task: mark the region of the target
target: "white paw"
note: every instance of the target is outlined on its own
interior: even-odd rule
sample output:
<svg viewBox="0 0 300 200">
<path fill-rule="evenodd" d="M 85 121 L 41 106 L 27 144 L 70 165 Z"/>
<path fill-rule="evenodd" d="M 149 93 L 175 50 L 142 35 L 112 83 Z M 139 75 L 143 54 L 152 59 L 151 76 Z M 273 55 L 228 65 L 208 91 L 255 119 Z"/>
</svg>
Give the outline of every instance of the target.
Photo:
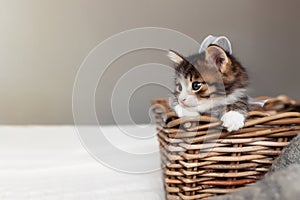
<svg viewBox="0 0 300 200">
<path fill-rule="evenodd" d="M 179 105 L 176 105 L 174 108 L 175 111 L 178 116 L 179 117 L 187 116 L 189 117 L 193 117 L 198 116 L 201 114 L 198 112 L 190 111 L 186 109 Z"/>
<path fill-rule="evenodd" d="M 229 111 L 222 116 L 221 120 L 223 123 L 223 127 L 224 125 L 225 129 L 226 127 L 228 132 L 236 131 L 243 127 L 244 126 L 245 116 L 240 113 L 236 111 Z"/>
</svg>

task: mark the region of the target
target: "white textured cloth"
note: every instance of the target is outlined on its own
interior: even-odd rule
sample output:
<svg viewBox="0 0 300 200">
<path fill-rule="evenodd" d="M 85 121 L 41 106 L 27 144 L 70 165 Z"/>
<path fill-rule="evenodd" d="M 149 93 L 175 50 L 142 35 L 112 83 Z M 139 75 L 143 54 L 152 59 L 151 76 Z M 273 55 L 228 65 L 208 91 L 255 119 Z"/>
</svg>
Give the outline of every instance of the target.
<svg viewBox="0 0 300 200">
<path fill-rule="evenodd" d="M 106 167 L 95 160 L 85 149 L 81 144 L 75 129 L 73 126 L 0 126 L 0 199 L 3 200 L 57 200 L 76 200 L 80 199 L 89 200 L 124 200 L 128 199 L 133 200 L 148 200 L 164 199 L 163 185 L 160 171 L 142 174 L 131 174 L 119 172 Z M 133 151 L 139 151 L 158 150 L 158 145 L 155 137 L 144 142 L 134 142 L 120 137 L 121 133 L 119 128 L 112 126 L 102 128 L 110 133 L 109 140 L 119 143 L 121 147 Z M 147 130 L 154 133 L 156 128 L 152 127 Z M 159 162 L 159 158 L 148 162 Z"/>
</svg>

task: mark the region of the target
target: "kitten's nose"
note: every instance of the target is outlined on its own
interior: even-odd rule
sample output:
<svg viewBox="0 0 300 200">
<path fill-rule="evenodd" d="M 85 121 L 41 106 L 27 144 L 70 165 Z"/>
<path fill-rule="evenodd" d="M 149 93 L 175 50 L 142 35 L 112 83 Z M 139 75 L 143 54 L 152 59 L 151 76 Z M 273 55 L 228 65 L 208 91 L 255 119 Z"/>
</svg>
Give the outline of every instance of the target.
<svg viewBox="0 0 300 200">
<path fill-rule="evenodd" d="M 182 98 L 184 99 L 180 99 L 181 103 L 184 103 L 186 100 L 186 98 Z"/>
</svg>

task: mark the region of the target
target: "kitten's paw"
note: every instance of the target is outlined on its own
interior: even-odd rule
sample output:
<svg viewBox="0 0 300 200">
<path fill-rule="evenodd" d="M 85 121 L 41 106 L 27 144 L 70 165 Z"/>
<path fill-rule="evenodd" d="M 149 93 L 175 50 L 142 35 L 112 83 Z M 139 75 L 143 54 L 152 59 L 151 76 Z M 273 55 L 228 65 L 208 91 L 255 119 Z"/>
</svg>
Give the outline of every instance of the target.
<svg viewBox="0 0 300 200">
<path fill-rule="evenodd" d="M 245 116 L 240 113 L 236 111 L 231 111 L 227 112 L 222 116 L 221 121 L 223 122 L 223 126 L 227 129 L 228 132 L 236 131 L 243 127 L 244 126 Z"/>
<path fill-rule="evenodd" d="M 186 109 L 179 105 L 176 105 L 174 108 L 175 111 L 179 118 L 180 117 L 186 116 L 191 117 L 193 117 L 201 115 L 198 113 L 200 112 L 196 112 L 190 111 Z"/>
</svg>

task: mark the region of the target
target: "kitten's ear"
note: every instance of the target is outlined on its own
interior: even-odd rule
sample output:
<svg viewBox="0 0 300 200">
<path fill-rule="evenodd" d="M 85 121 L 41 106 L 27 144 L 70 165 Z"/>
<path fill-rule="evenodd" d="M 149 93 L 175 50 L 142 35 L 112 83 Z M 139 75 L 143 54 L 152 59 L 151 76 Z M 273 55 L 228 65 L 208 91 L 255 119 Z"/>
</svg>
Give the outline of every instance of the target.
<svg viewBox="0 0 300 200">
<path fill-rule="evenodd" d="M 182 56 L 176 52 L 172 50 L 169 50 L 167 55 L 169 59 L 175 63 L 177 65 L 184 61 L 185 60 L 183 56 Z"/>
<path fill-rule="evenodd" d="M 221 48 L 217 46 L 209 46 L 206 50 L 205 59 L 210 63 L 218 67 L 219 69 L 222 73 L 226 72 L 228 67 L 230 66 L 229 61 L 230 61 L 226 54 L 226 52 Z"/>
</svg>

